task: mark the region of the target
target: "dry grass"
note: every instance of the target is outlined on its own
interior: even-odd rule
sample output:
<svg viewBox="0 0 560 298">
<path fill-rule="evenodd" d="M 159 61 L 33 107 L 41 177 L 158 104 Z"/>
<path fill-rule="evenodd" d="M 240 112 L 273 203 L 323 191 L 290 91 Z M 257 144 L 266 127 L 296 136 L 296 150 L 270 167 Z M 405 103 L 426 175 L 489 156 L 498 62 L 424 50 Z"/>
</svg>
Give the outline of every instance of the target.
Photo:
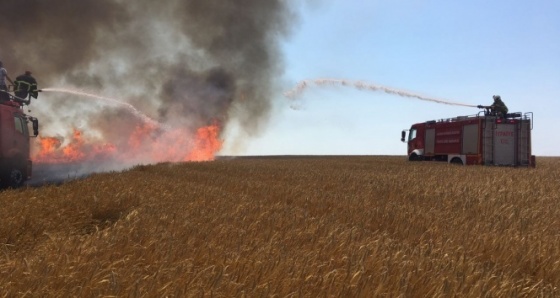
<svg viewBox="0 0 560 298">
<path fill-rule="evenodd" d="M 537 169 L 470 166 L 462 167 L 436 163 L 408 163 L 401 157 L 305 157 L 299 158 L 224 159 L 213 162 L 140 166 L 126 172 L 102 174 L 61 185 L 0 192 L 0 293 L 6 296 L 131 296 L 135 297 L 174 296 L 258 297 L 377 296 L 416 296 L 420 297 L 477 296 L 527 297 L 560 296 L 560 216 L 558 202 L 560 191 L 560 158 L 539 158 Z"/>
</svg>

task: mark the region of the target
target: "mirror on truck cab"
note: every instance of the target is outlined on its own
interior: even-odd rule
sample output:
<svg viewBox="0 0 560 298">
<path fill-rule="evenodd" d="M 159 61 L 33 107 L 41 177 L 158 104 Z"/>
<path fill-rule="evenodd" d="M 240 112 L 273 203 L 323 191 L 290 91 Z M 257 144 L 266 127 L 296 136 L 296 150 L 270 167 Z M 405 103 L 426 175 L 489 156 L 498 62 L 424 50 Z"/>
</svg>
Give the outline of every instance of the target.
<svg viewBox="0 0 560 298">
<path fill-rule="evenodd" d="M 32 125 L 34 137 L 37 137 L 39 133 L 39 123 L 37 118 L 33 117 L 28 117 L 28 118 L 32 123 Z"/>
<path fill-rule="evenodd" d="M 401 133 L 401 142 L 405 142 L 406 132 L 404 129 Z"/>
<path fill-rule="evenodd" d="M 39 133 L 39 122 L 37 118 L 33 118 L 32 120 L 33 132 L 35 137 L 37 137 Z"/>
</svg>

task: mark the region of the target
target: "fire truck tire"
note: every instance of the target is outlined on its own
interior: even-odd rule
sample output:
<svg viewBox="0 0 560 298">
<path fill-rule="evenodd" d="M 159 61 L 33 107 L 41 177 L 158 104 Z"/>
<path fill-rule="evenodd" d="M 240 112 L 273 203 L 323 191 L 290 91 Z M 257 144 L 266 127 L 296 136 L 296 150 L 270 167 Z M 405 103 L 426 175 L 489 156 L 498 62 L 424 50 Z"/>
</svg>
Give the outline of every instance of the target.
<svg viewBox="0 0 560 298">
<path fill-rule="evenodd" d="M 16 188 L 21 187 L 25 181 L 25 172 L 21 166 L 14 165 L 12 166 L 11 166 L 9 171 L 3 175 L 2 180 L 2 186 L 8 188 L 6 187 Z"/>
<path fill-rule="evenodd" d="M 421 161 L 420 155 L 419 157 L 416 153 L 412 153 L 409 157 L 409 161 Z"/>
<path fill-rule="evenodd" d="M 458 165 L 463 165 L 463 163 L 461 159 L 457 157 L 453 158 L 450 162 L 451 164 Z"/>
</svg>

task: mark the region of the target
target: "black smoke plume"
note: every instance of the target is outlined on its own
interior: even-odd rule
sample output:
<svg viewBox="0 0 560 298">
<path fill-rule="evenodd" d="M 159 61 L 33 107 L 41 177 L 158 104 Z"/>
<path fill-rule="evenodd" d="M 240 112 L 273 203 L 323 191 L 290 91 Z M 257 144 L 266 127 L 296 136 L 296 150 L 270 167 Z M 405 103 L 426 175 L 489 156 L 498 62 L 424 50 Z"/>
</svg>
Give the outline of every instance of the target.
<svg viewBox="0 0 560 298">
<path fill-rule="evenodd" d="M 0 19 L 0 57 L 11 78 L 26 70 L 31 70 L 39 82 L 39 87 L 72 87 L 126 100 L 151 117 L 163 123 L 196 128 L 214 121 L 223 125 L 234 118 L 246 134 L 255 134 L 265 123 L 271 108 L 271 94 L 276 80 L 282 73 L 282 60 L 279 49 L 279 42 L 288 35 L 295 18 L 288 0 L 172 0 L 164 1 L 142 0 L 129 1 L 121 0 L 0 0 L 2 15 Z M 115 109 L 82 102 L 67 95 L 42 94 L 34 104 L 42 123 L 42 132 L 63 135 L 76 126 L 96 130 L 105 138 L 116 138 L 128 133 L 128 125 L 110 125 L 117 113 L 121 121 L 136 120 L 107 109 Z"/>
</svg>

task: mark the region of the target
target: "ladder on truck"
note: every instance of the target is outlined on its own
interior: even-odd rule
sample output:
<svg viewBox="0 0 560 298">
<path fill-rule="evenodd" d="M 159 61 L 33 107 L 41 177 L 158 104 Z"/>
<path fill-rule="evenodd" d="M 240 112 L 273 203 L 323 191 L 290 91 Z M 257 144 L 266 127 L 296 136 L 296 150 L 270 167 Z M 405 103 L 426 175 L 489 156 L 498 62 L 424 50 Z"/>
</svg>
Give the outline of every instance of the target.
<svg viewBox="0 0 560 298">
<path fill-rule="evenodd" d="M 495 123 L 496 117 L 492 116 L 487 116 L 483 118 L 482 126 L 483 124 L 482 130 L 483 136 L 482 140 L 483 156 L 483 164 L 488 165 L 493 164 L 494 160 L 494 132 L 496 124 Z"/>
<path fill-rule="evenodd" d="M 522 166 L 528 166 L 530 162 L 530 142 L 529 131 L 533 128 L 531 127 L 532 119 L 532 113 L 525 113 L 520 122 L 517 128 L 518 140 L 518 164 Z"/>
</svg>

